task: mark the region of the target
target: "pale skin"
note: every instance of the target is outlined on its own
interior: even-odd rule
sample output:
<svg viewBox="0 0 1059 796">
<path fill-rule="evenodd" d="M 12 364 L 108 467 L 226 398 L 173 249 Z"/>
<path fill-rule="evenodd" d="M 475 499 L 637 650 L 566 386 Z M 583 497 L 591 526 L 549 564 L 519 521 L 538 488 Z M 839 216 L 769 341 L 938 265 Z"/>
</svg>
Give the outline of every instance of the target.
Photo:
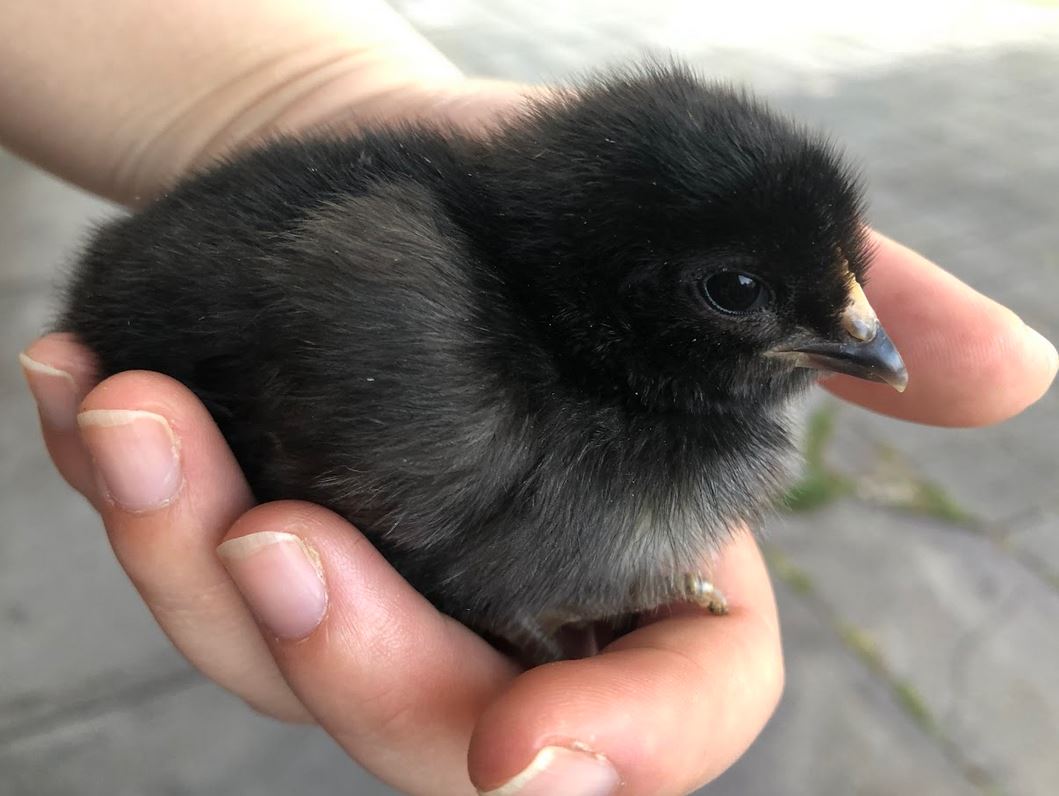
<svg viewBox="0 0 1059 796">
<path fill-rule="evenodd" d="M 661 612 L 593 658 L 553 664 L 525 672 L 417 595 L 351 525 L 319 507 L 289 501 L 257 506 L 221 435 L 200 403 L 181 385 L 157 373 L 124 373 L 97 384 L 91 354 L 68 336 L 53 333 L 30 344 L 22 363 L 39 406 L 44 441 L 59 471 L 100 513 L 116 555 L 160 625 L 180 651 L 206 675 L 262 712 L 286 721 L 317 722 L 355 761 L 410 794 L 462 794 L 495 789 L 517 776 L 546 745 L 572 749 L 598 792 L 620 779 L 623 794 L 684 793 L 718 776 L 747 749 L 773 711 L 784 685 L 779 628 L 770 582 L 754 539 L 744 532 L 708 567 L 730 603 L 725 617 L 685 605 Z M 442 118 L 478 131 L 536 90 L 467 78 L 379 2 L 190 1 L 170 6 L 138 0 L 112 0 L 105 19 L 79 0 L 8 0 L 0 27 L 0 143 L 69 180 L 129 206 L 145 202 L 190 169 L 271 133 L 300 131 L 322 123 L 352 125 L 412 118 Z M 904 420 L 946 426 L 978 426 L 1002 421 L 1037 400 L 1054 380 L 1056 350 L 1009 311 L 898 243 L 876 234 L 879 249 L 866 294 L 907 363 L 911 379 L 907 392 L 838 376 L 824 385 L 843 399 Z M 327 611 L 305 633 L 275 632 L 276 604 L 264 605 L 245 557 L 217 555 L 218 544 L 264 531 L 295 535 L 309 548 L 323 575 Z M 163 420 L 176 442 L 175 492 L 161 505 L 130 510 L 101 487 L 96 463 L 109 443 L 106 425 L 94 421 L 131 409 Z M 538 777 L 519 793 L 559 792 Z"/>
</svg>

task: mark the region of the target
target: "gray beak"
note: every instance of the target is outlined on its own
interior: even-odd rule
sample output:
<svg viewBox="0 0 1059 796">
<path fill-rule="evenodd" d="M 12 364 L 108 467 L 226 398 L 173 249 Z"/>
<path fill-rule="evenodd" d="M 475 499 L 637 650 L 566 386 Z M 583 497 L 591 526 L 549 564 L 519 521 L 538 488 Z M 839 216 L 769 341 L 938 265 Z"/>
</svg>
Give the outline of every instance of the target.
<svg viewBox="0 0 1059 796">
<path fill-rule="evenodd" d="M 903 360 L 878 320 L 858 283 L 852 282 L 850 303 L 845 310 L 842 322 L 845 339 L 836 341 L 819 339 L 801 341 L 769 351 L 769 356 L 786 359 L 796 366 L 825 370 L 888 384 L 902 393 L 908 385 L 908 374 Z"/>
</svg>

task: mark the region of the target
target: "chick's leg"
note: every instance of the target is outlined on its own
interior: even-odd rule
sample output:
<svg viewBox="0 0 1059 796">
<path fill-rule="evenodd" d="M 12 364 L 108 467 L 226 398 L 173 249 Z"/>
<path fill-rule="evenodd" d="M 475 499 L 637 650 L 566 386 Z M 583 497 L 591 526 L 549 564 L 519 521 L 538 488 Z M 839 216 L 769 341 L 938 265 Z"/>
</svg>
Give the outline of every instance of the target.
<svg viewBox="0 0 1059 796">
<path fill-rule="evenodd" d="M 604 644 L 615 636 L 614 632 L 601 632 L 595 623 L 604 620 L 605 616 L 588 610 L 587 614 L 556 611 L 545 615 L 532 617 L 522 616 L 507 627 L 502 635 L 516 649 L 516 657 L 528 665 L 536 665 L 556 660 L 586 658 L 596 654 Z"/>
<path fill-rule="evenodd" d="M 525 665 L 532 666 L 576 656 L 565 650 L 558 636 L 559 625 L 553 619 L 522 613 L 503 622 L 479 630 L 504 651 Z"/>
<path fill-rule="evenodd" d="M 725 615 L 728 610 L 727 600 L 705 575 L 698 573 L 684 573 L 641 584 L 620 607 L 613 605 L 580 606 L 576 611 L 555 610 L 541 615 L 519 615 L 499 630 L 495 628 L 493 633 L 510 644 L 520 662 L 531 666 L 563 659 L 588 657 L 596 653 L 610 641 L 635 629 L 639 615 L 675 602 L 687 602 L 699 605 L 715 615 Z"/>
<path fill-rule="evenodd" d="M 668 604 L 676 602 L 689 602 L 707 609 L 711 614 L 718 615 L 726 614 L 728 610 L 727 601 L 723 593 L 718 590 L 707 577 L 699 573 L 682 573 L 677 575 L 666 577 L 649 584 L 643 584 L 632 597 L 629 607 L 630 611 L 636 613 L 649 612 Z"/>
<path fill-rule="evenodd" d="M 681 596 L 686 600 L 705 608 L 715 615 L 725 615 L 728 611 L 727 599 L 712 583 L 699 573 L 686 573 L 680 579 L 679 588 Z"/>
</svg>

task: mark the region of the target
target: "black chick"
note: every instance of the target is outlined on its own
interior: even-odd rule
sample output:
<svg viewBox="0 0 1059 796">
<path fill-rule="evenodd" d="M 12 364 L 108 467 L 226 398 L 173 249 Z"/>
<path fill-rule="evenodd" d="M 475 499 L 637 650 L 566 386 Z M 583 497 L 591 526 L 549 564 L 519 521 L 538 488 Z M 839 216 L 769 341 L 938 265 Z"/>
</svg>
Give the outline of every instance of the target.
<svg viewBox="0 0 1059 796">
<path fill-rule="evenodd" d="M 832 148 L 740 92 L 705 83 L 684 67 L 653 65 L 597 79 L 537 105 L 483 140 L 424 126 L 272 143 L 185 181 L 143 211 L 99 231 L 76 272 L 62 325 L 98 353 L 103 375 L 136 368 L 165 372 L 186 384 L 205 402 L 230 443 L 259 499 L 302 498 L 331 507 L 365 532 L 403 575 L 441 610 L 538 661 L 562 657 L 561 627 L 620 617 L 683 598 L 724 610 L 700 567 L 737 524 L 753 521 L 780 490 L 792 452 L 789 405 L 822 368 L 905 386 L 906 370 L 860 290 L 869 261 L 858 185 Z"/>
</svg>

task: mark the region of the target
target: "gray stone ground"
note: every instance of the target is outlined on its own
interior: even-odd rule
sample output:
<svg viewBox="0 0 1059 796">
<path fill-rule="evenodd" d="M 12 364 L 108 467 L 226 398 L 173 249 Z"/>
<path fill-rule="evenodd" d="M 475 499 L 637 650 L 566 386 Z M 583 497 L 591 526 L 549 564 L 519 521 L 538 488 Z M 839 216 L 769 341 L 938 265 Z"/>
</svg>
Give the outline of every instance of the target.
<svg viewBox="0 0 1059 796">
<path fill-rule="evenodd" d="M 789 677 L 783 705 L 750 753 L 706 792 L 712 794 L 1054 794 L 1059 786 L 1059 395 L 1054 391 L 1017 420 L 983 431 L 943 431 L 906 425 L 826 400 L 817 401 L 818 420 L 835 423 L 815 473 L 843 495 L 815 510 L 778 517 L 766 531 L 783 616 Z M 556 3 L 406 1 L 396 4 L 468 71 L 517 79 L 543 80 L 669 42 L 710 72 L 752 81 L 781 106 L 832 131 L 865 166 L 875 224 L 1009 305 L 1052 340 L 1059 339 L 1059 38 L 1055 15 L 936 31 L 925 42 L 832 25 L 819 35 L 755 41 L 756 31 L 701 30 L 691 3 L 666 2 L 586 4 L 576 13 Z M 0 795 L 390 793 L 348 762 L 322 734 L 261 719 L 189 671 L 154 626 L 110 556 L 95 517 L 58 481 L 45 458 L 13 357 L 48 320 L 51 286 L 90 220 L 106 216 L 110 208 L 0 154 L 0 340 L 10 364 L 0 372 L 0 776 Z"/>
</svg>

